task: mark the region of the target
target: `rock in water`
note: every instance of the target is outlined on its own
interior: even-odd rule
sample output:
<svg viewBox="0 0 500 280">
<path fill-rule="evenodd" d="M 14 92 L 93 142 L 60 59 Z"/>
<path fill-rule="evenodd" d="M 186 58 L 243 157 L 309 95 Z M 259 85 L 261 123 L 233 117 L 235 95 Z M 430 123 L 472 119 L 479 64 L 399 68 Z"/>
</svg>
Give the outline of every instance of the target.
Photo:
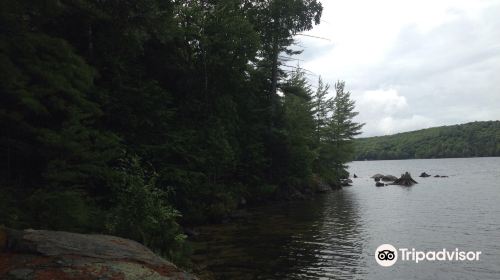
<svg viewBox="0 0 500 280">
<path fill-rule="evenodd" d="M 375 186 L 377 187 L 381 187 L 386 185 L 385 184 L 380 182 L 376 182 Z"/>
<path fill-rule="evenodd" d="M 419 183 L 415 181 L 408 172 L 405 172 L 405 174 L 402 174 L 401 177 L 393 182 L 394 186 L 395 185 L 412 186 L 413 184 L 417 184 Z"/>
<path fill-rule="evenodd" d="M 341 179 L 340 181 L 342 186 L 352 186 L 351 184 L 354 182 L 350 179 Z"/>
<path fill-rule="evenodd" d="M 424 172 L 422 173 L 421 173 L 419 177 L 429 177 L 432 175 L 430 175 L 425 172 Z"/>
<path fill-rule="evenodd" d="M 378 178 L 379 179 L 383 177 L 385 175 L 381 174 L 376 174 L 372 176 L 371 177 L 371 178 L 376 179 Z"/>
<path fill-rule="evenodd" d="M 394 181 L 398 179 L 396 176 L 390 175 L 386 175 L 382 177 L 381 180 L 384 181 L 388 182 L 389 181 Z"/>
<path fill-rule="evenodd" d="M 144 246 L 134 241 L 113 236 L 88 234 L 81 234 L 57 231 L 35 230 L 29 230 L 19 231 L 0 227 L 0 236 L 6 236 L 6 241 L 0 246 L 0 279 L 117 279 L 124 280 L 128 279 L 187 280 L 196 280 L 196 277 L 179 269 L 173 264 L 158 256 Z"/>
</svg>

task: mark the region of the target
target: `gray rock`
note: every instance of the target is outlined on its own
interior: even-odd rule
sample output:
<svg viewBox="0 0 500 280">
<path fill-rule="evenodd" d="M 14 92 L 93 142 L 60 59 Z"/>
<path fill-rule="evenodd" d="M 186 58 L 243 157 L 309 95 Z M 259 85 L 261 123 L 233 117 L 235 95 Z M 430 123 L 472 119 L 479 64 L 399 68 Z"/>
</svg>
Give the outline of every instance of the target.
<svg viewBox="0 0 500 280">
<path fill-rule="evenodd" d="M 8 272 L 9 277 L 13 278 L 14 279 L 32 279 L 32 276 L 34 272 L 34 270 L 26 268 L 22 268 L 20 269 L 15 269 Z"/>
<path fill-rule="evenodd" d="M 382 174 L 376 174 L 371 177 L 372 178 L 376 179 L 377 178 L 381 179 L 384 175 Z"/>
<path fill-rule="evenodd" d="M 181 270 L 171 263 L 158 256 L 144 246 L 135 241 L 108 235 L 82 234 L 58 231 L 34 230 L 17 231 L 0 227 L 0 237 L 5 236 L 7 241 L 0 245 L 0 263 L 8 269 L 0 269 L 0 280 L 7 277 L 21 279 L 113 279 L 114 275 L 121 275 L 119 279 L 144 279 L 148 280 L 187 279 L 194 280 L 196 277 Z"/>
<path fill-rule="evenodd" d="M 390 175 L 384 175 L 381 179 L 381 180 L 386 182 L 393 181 L 397 180 L 398 178 L 396 176 Z"/>
</svg>

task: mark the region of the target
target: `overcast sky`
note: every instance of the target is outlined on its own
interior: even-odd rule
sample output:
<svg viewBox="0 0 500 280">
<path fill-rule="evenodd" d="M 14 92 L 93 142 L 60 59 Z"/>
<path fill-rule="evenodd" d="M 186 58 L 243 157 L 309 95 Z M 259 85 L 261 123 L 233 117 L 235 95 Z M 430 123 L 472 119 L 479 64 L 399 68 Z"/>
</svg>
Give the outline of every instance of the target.
<svg viewBox="0 0 500 280">
<path fill-rule="evenodd" d="M 304 51 L 301 57 L 300 66 L 322 76 L 324 81 L 333 85 L 337 80 L 346 80 L 346 88 L 350 91 L 360 113 L 357 121 L 366 123 L 362 136 L 385 135 L 435 126 L 455 124 L 478 120 L 500 120 L 500 0 L 322 0 L 324 8 L 321 24 L 305 34 L 328 38 L 330 41 L 300 36 L 296 36 Z M 318 77 L 311 76 L 315 81 Z"/>
</svg>

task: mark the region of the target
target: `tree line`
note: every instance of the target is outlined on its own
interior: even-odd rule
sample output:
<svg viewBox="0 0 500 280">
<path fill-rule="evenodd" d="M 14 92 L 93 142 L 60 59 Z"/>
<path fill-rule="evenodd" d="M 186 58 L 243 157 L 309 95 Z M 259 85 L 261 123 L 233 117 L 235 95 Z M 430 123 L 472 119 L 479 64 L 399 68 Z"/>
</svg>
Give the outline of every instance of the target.
<svg viewBox="0 0 500 280">
<path fill-rule="evenodd" d="M 345 165 L 353 156 L 352 140 L 363 125 L 353 122 L 354 104 L 343 82 L 335 83 L 335 97 L 329 97 L 329 86 L 320 80 L 315 91 L 309 83 L 304 70 L 281 66 L 299 52 L 293 47 L 294 36 L 320 23 L 322 7 L 317 0 L 268 0 L 264 1 L 208 0 L 180 1 L 151 0 L 129 1 L 108 0 L 48 1 L 8 0 L 2 2 L 0 12 L 0 130 L 0 224 L 18 228 L 37 228 L 114 234 L 140 241 L 178 263 L 185 251 L 185 237 L 179 224 L 199 223 L 219 220 L 238 207 L 242 199 L 250 203 L 268 200 L 281 194 L 312 189 L 319 179 L 335 185 L 346 174 Z"/>
<path fill-rule="evenodd" d="M 355 139 L 356 152 L 355 156 L 356 160 L 379 160 L 402 159 L 437 158 L 481 157 L 500 156 L 500 121 L 486 121 L 482 122 L 474 122 L 457 125 L 436 127 L 432 128 L 386 136 Z"/>
</svg>

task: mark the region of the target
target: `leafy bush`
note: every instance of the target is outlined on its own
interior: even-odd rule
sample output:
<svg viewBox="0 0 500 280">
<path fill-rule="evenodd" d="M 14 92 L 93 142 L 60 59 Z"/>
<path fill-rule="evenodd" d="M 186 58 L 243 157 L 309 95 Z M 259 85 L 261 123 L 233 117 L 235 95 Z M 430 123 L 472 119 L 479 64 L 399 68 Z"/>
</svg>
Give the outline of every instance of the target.
<svg viewBox="0 0 500 280">
<path fill-rule="evenodd" d="M 141 167 L 137 159 L 133 159 L 121 168 L 122 175 L 120 184 L 115 189 L 115 196 L 114 205 L 107 217 L 107 221 L 106 228 L 109 233 L 132 239 L 138 241 L 168 258 L 178 263 L 183 256 L 182 252 L 186 250 L 185 240 L 186 236 L 182 234 L 179 226 L 175 220 L 182 215 L 171 206 L 167 204 L 167 197 L 166 193 L 155 186 L 157 174 L 147 174 Z"/>
</svg>

